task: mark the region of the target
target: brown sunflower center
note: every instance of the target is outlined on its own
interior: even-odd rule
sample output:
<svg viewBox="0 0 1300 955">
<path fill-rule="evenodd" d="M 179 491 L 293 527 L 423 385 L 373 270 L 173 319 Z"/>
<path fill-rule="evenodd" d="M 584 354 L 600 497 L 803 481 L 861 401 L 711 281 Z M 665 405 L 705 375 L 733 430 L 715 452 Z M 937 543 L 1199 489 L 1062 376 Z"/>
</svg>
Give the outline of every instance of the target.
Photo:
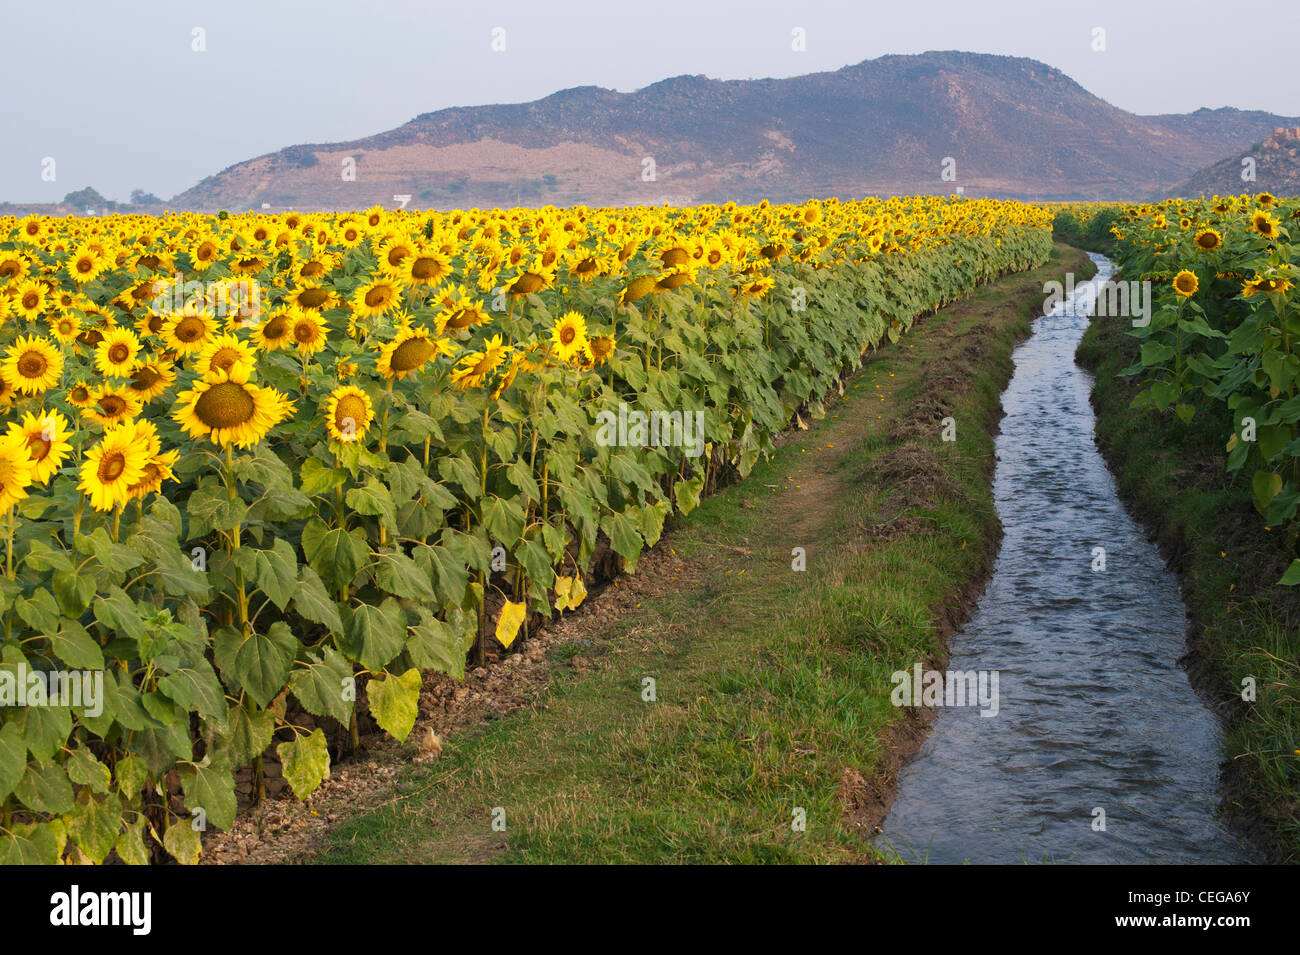
<svg viewBox="0 0 1300 955">
<path fill-rule="evenodd" d="M 210 428 L 230 428 L 246 423 L 253 417 L 255 405 L 252 395 L 240 384 L 232 382 L 222 382 L 213 385 L 197 400 L 194 410 L 195 414 L 203 424 Z"/>
<path fill-rule="evenodd" d="M 277 341 L 286 335 L 288 328 L 288 324 L 283 316 L 276 316 L 266 323 L 262 331 L 263 337 L 269 341 Z"/>
<path fill-rule="evenodd" d="M 49 366 L 47 360 L 43 354 L 34 351 L 30 351 L 23 354 L 18 360 L 17 367 L 21 376 L 25 378 L 38 378 L 45 374 Z"/>
<path fill-rule="evenodd" d="M 306 321 L 300 321 L 294 325 L 293 332 L 293 336 L 297 342 L 305 344 L 313 342 L 317 336 L 317 331 L 316 327 L 312 322 Z"/>
<path fill-rule="evenodd" d="M 94 261 L 88 257 L 81 257 L 76 261 L 75 266 L 77 272 L 81 274 L 89 273 L 94 269 Z"/>
<path fill-rule="evenodd" d="M 410 249 L 404 246 L 398 246 L 389 250 L 386 256 L 386 260 L 390 266 L 398 266 L 400 262 L 411 254 Z"/>
<path fill-rule="evenodd" d="M 518 295 L 535 293 L 540 290 L 544 285 L 544 279 L 540 275 L 530 272 L 526 272 L 517 279 L 512 285 L 509 291 L 512 294 Z"/>
<path fill-rule="evenodd" d="M 442 266 L 438 259 L 427 256 L 420 256 L 415 259 L 411 266 L 411 276 L 418 280 L 429 280 L 439 277 L 442 273 Z"/>
<path fill-rule="evenodd" d="M 41 298 L 38 292 L 32 291 L 28 291 L 21 297 L 21 303 L 23 308 L 29 310 L 35 309 L 39 305 Z"/>
<path fill-rule="evenodd" d="M 217 350 L 213 355 L 210 361 L 210 367 L 228 371 L 242 358 L 241 353 L 233 348 L 224 347 Z"/>
<path fill-rule="evenodd" d="M 196 253 L 196 258 L 200 261 L 206 261 L 211 259 L 215 256 L 217 249 L 213 243 L 206 242 L 201 244 Z"/>
<path fill-rule="evenodd" d="M 174 333 L 175 338 L 184 343 L 191 343 L 203 337 L 206 330 L 206 324 L 194 316 L 187 316 L 177 323 Z"/>
<path fill-rule="evenodd" d="M 567 324 L 560 329 L 560 341 L 566 346 L 571 344 L 577 337 L 577 327 L 571 324 Z"/>
<path fill-rule="evenodd" d="M 109 360 L 114 364 L 120 364 L 126 361 L 130 355 L 130 350 L 129 346 L 122 342 L 118 342 L 109 347 L 108 354 Z"/>
<path fill-rule="evenodd" d="M 145 365 L 134 372 L 131 377 L 132 382 L 131 386 L 134 390 L 141 391 L 146 391 L 152 388 L 161 378 L 161 374 L 155 369 L 149 365 Z"/>
<path fill-rule="evenodd" d="M 398 346 L 392 354 L 390 364 L 394 371 L 403 372 L 410 371 L 420 367 L 431 358 L 436 349 L 433 343 L 427 338 L 422 336 L 409 339 Z"/>
<path fill-rule="evenodd" d="M 97 405 L 102 415 L 108 418 L 114 418 L 122 414 L 127 408 L 125 400 L 116 395 L 109 394 L 103 396 L 97 401 Z"/>
<path fill-rule="evenodd" d="M 373 308 L 386 305 L 393 299 L 393 290 L 388 286 L 377 286 L 367 292 L 364 298 L 365 304 L 369 307 Z"/>
<path fill-rule="evenodd" d="M 317 277 L 323 274 L 325 270 L 324 263 L 316 260 L 312 260 L 305 264 L 301 271 L 301 275 L 308 278 Z"/>
<path fill-rule="evenodd" d="M 126 468 L 126 462 L 125 455 L 119 451 L 113 451 L 103 455 L 100 459 L 97 471 L 97 476 L 102 483 L 109 483 L 119 478 Z"/>
<path fill-rule="evenodd" d="M 355 434 L 361 430 L 366 420 L 367 409 L 364 400 L 355 394 L 347 394 L 338 401 L 335 413 L 335 426 L 342 432 Z"/>
<path fill-rule="evenodd" d="M 27 445 L 30 457 L 37 462 L 42 461 L 49 453 L 52 446 L 52 442 L 45 439 L 41 433 L 29 433 L 27 437 Z"/>
<path fill-rule="evenodd" d="M 84 386 L 75 386 L 69 393 L 69 398 L 75 402 L 84 402 L 88 400 L 90 396 L 89 389 Z"/>
<path fill-rule="evenodd" d="M 298 304 L 304 307 L 316 309 L 322 307 L 328 298 L 328 292 L 321 288 L 309 288 L 301 291 L 297 297 Z"/>
<path fill-rule="evenodd" d="M 10 259 L 0 262 L 0 277 L 5 278 L 11 278 L 21 273 L 21 264 L 16 260 Z"/>
</svg>

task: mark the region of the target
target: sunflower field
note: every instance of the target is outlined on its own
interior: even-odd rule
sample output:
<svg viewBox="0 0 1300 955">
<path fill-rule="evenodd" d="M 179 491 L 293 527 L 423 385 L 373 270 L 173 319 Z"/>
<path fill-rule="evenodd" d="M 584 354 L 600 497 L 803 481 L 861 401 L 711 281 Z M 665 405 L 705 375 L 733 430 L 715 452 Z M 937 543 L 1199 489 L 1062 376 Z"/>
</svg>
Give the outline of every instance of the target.
<svg viewBox="0 0 1300 955">
<path fill-rule="evenodd" d="M 1234 197 L 1167 201 L 1153 205 L 1079 210 L 1078 217 L 1114 220 L 1109 229 L 1116 241 L 1115 256 L 1126 278 L 1152 283 L 1151 323 L 1131 331 L 1141 342 L 1139 360 L 1125 373 L 1140 376 L 1142 387 L 1133 406 L 1170 411 L 1187 423 L 1201 410 L 1221 421 L 1228 470 L 1248 476 L 1256 507 L 1269 526 L 1286 527 L 1293 546 L 1300 537 L 1300 312 L 1293 293 L 1300 280 L 1300 256 L 1289 233 L 1300 224 L 1300 198 L 1279 199 L 1267 193 Z M 1281 582 L 1300 584 L 1300 562 L 1296 560 Z"/>
<path fill-rule="evenodd" d="M 255 799 L 262 793 L 262 760 L 273 754 L 294 794 L 306 799 L 371 724 L 402 740 L 417 717 L 422 670 L 460 675 L 491 644 L 509 645 L 545 618 L 577 606 L 606 570 L 631 572 L 673 513 L 688 513 L 717 482 L 745 474 L 798 413 L 812 414 L 869 349 L 900 340 L 915 319 L 1002 273 L 1038 265 L 1051 253 L 1051 214 L 1042 208 L 1000 201 L 928 197 L 780 205 L 277 214 L 0 218 L 0 518 L 4 639 L 0 660 L 0 858 L 7 862 L 197 861 L 204 826 L 229 827 L 237 812 L 235 772 L 251 768 Z M 597 441 L 596 416 L 620 411 L 701 413 L 704 454 L 670 443 Z M 103 678 L 96 700 L 59 695 L 71 673 Z M 1260 269 L 1272 276 L 1271 253 L 1258 245 Z"/>
</svg>

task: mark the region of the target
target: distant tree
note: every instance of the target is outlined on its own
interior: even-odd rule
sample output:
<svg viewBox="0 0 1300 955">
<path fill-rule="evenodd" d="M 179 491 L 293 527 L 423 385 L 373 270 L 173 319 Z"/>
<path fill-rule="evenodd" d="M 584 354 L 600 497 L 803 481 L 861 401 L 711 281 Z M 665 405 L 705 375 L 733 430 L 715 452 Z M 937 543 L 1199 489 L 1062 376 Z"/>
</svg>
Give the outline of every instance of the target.
<svg viewBox="0 0 1300 955">
<path fill-rule="evenodd" d="M 133 189 L 130 195 L 130 202 L 134 205 L 161 205 L 163 201 L 153 194 L 140 189 Z"/>
<path fill-rule="evenodd" d="M 91 186 L 77 191 L 68 193 L 64 198 L 63 203 L 83 208 L 95 206 L 107 206 L 111 204 Z"/>
</svg>

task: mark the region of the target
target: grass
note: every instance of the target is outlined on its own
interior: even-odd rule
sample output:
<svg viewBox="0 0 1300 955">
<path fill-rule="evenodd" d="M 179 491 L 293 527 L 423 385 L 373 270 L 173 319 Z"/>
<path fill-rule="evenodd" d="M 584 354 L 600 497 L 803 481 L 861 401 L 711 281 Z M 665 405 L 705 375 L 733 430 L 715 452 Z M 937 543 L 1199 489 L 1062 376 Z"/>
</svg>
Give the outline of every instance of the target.
<svg viewBox="0 0 1300 955">
<path fill-rule="evenodd" d="M 854 861 L 877 858 L 863 814 L 849 811 L 883 784 L 900 723 L 915 719 L 890 704 L 891 672 L 942 657 L 947 610 L 967 598 L 988 570 L 998 530 L 990 492 L 993 446 L 985 427 L 997 418 L 999 394 L 1011 371 L 1010 351 L 1029 330 L 1029 304 L 1040 305 L 1042 281 L 1089 270 L 1082 253 L 1059 246 L 1043 268 L 991 284 L 960 305 L 943 310 L 897 346 L 879 351 L 820 422 L 786 443 L 744 481 L 719 492 L 674 526 L 662 545 L 689 565 L 690 573 L 582 644 L 566 643 L 551 652 L 558 664 L 581 653 L 596 664 L 582 671 L 557 664 L 550 688 L 531 707 L 446 743 L 438 762 L 407 768 L 396 796 L 380 809 L 346 820 L 312 861 L 330 863 L 516 862 L 521 863 L 786 863 Z M 966 382 L 951 398 L 958 440 L 941 443 L 938 429 L 914 442 L 936 455 L 946 494 L 927 499 L 914 479 L 886 480 L 900 447 L 888 431 L 915 410 L 936 371 L 951 372 Z M 977 362 L 959 354 L 962 332 L 985 322 L 995 329 Z M 807 570 L 791 569 L 795 547 L 806 549 Z M 492 828 L 496 809 L 504 810 L 504 831 Z M 644 700 L 647 677 L 654 681 L 655 702 Z M 873 538 L 874 529 L 894 526 L 900 531 Z"/>
<path fill-rule="evenodd" d="M 1227 474 L 1220 423 L 1202 412 L 1187 426 L 1173 416 L 1129 409 L 1135 382 L 1119 375 L 1137 356 L 1135 341 L 1125 335 L 1121 318 L 1095 318 L 1079 347 L 1078 361 L 1093 371 L 1098 439 L 1116 475 L 1120 491 L 1142 520 L 1157 530 L 1163 549 L 1177 565 L 1192 623 L 1192 655 L 1188 664 L 1195 683 L 1227 718 L 1226 746 L 1231 760 L 1223 782 L 1230 813 L 1274 862 L 1300 862 L 1300 677 L 1300 620 L 1295 592 L 1273 586 L 1290 558 L 1281 534 L 1267 531 L 1252 505 L 1248 481 Z M 1254 678 L 1258 696 L 1252 703 L 1242 701 L 1243 679 Z"/>
</svg>

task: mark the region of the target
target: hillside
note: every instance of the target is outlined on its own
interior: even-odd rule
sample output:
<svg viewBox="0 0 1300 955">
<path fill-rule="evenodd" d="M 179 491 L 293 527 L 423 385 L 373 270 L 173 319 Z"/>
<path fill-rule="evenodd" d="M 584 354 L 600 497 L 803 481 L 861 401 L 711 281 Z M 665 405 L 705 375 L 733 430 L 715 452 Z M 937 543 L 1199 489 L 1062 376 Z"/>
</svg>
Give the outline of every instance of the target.
<svg viewBox="0 0 1300 955">
<path fill-rule="evenodd" d="M 1234 195 L 1244 192 L 1269 192 L 1275 195 L 1293 195 L 1300 192 L 1300 128 L 1300 127 L 1277 128 L 1266 138 L 1250 147 L 1227 157 L 1205 168 L 1161 195 L 1160 199 L 1169 196 Z M 1250 167 L 1243 163 L 1247 159 L 1253 160 L 1254 180 L 1243 180 L 1242 176 Z"/>
<path fill-rule="evenodd" d="M 828 72 L 783 79 L 725 81 L 681 75 L 627 94 L 591 86 L 565 90 L 531 103 L 446 109 L 421 115 L 397 129 L 347 143 L 296 145 L 231 166 L 172 199 L 171 206 L 196 209 L 284 207 L 359 208 L 409 194 L 412 208 L 539 204 L 790 200 L 811 196 L 950 192 L 959 185 L 970 195 L 1034 198 L 1137 198 L 1165 188 L 1221 157 L 1298 120 L 1261 112 L 1208 108 L 1184 115 L 1139 116 L 1111 106 L 1053 68 L 1031 59 L 956 52 L 933 52 L 911 56 L 887 56 Z M 945 156 L 956 160 L 956 181 L 944 181 L 939 173 Z M 344 159 L 355 159 L 355 182 L 343 179 Z M 655 161 L 655 181 L 642 179 L 647 156 Z"/>
</svg>

